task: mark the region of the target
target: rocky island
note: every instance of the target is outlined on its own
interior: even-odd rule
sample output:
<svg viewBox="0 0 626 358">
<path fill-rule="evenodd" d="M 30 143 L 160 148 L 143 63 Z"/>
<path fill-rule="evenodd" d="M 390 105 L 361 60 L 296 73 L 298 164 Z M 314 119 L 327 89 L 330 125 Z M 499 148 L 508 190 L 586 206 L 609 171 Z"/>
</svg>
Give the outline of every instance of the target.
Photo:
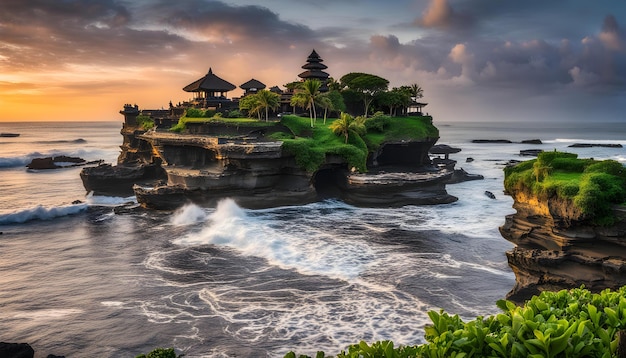
<svg viewBox="0 0 626 358">
<path fill-rule="evenodd" d="M 626 168 L 618 162 L 610 160 L 598 161 L 591 159 L 578 159 L 575 154 L 554 152 L 539 153 L 538 158 L 505 169 L 505 191 L 514 198 L 514 208 L 517 212 L 506 217 L 506 222 L 500 229 L 502 236 L 517 246 L 506 254 L 509 264 L 516 276 L 516 284 L 507 299 L 520 303 L 543 291 L 554 291 L 584 286 L 592 291 L 598 291 L 608 288 L 617 288 L 626 285 Z"/>
<path fill-rule="evenodd" d="M 323 70 L 327 68 L 314 49 L 303 67 L 302 81 L 287 84 L 284 91 L 275 86 L 269 90 L 258 80 L 252 79 L 239 87 L 245 91 L 243 97 L 230 100 L 225 95 L 236 87 L 219 77 L 210 69 L 207 75 L 185 87 L 185 91 L 193 93 L 195 99 L 175 106 L 170 103 L 170 110 L 139 110 L 137 105 L 125 105 L 121 113 L 124 117 L 122 151 L 115 166 L 105 164 L 82 169 L 81 178 L 86 190 L 105 195 L 126 195 L 134 193 L 142 206 L 159 209 L 174 209 L 188 202 L 212 206 L 222 198 L 231 197 L 242 207 L 257 208 L 304 204 L 331 197 L 362 206 L 393 206 L 449 203 L 458 199 L 446 193 L 445 186 L 447 182 L 481 178 L 458 172 L 453 179 L 455 161 L 449 159 L 447 154 L 458 152 L 459 148 L 448 148 L 435 153 L 445 154 L 445 158 L 431 160 L 429 152 L 440 137 L 431 117 L 421 112 L 426 103 L 417 102 L 423 90 L 416 85 L 387 90 L 388 81 L 375 75 L 360 73 L 349 73 L 336 82 Z M 389 116 L 379 112 L 368 116 L 368 110 L 376 97 L 378 109 L 389 110 Z M 337 118 L 327 120 L 327 113 L 334 113 Z M 316 114 L 324 112 L 324 117 L 323 122 Z"/>
</svg>

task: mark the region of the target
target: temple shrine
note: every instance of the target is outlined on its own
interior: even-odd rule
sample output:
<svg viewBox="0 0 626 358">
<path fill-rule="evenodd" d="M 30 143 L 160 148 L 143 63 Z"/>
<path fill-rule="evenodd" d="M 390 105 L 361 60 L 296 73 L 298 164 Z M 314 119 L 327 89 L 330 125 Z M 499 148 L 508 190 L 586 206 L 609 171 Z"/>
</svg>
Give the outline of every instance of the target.
<svg viewBox="0 0 626 358">
<path fill-rule="evenodd" d="M 327 66 L 322 63 L 323 61 L 320 57 L 314 49 L 307 59 L 306 64 L 300 68 L 307 70 L 297 75 L 304 80 L 311 79 L 318 79 L 321 83 L 320 92 L 327 92 L 329 89 L 327 85 L 329 74 L 323 71 L 328 68 Z"/>
</svg>

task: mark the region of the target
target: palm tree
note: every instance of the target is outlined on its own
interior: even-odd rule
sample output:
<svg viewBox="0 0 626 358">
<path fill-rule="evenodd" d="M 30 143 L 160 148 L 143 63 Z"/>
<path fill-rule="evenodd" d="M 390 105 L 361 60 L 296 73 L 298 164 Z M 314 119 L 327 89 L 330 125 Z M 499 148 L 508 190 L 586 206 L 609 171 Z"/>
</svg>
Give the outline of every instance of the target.
<svg viewBox="0 0 626 358">
<path fill-rule="evenodd" d="M 339 135 L 343 135 L 345 138 L 345 143 L 349 142 L 348 141 L 348 137 L 350 128 L 350 124 L 353 122 L 353 117 L 347 113 L 341 112 L 340 118 L 331 123 L 329 127 L 335 134 Z"/>
<path fill-rule="evenodd" d="M 327 113 L 329 109 L 334 110 L 334 105 L 332 100 L 329 96 L 330 92 L 326 92 L 321 94 L 320 94 L 317 99 L 317 103 L 323 108 L 324 108 L 324 119 L 323 123 L 326 124 L 327 114 Z"/>
<path fill-rule="evenodd" d="M 292 105 L 295 104 L 304 107 L 309 110 L 311 122 L 311 127 L 314 127 L 316 116 L 315 102 L 320 93 L 321 82 L 316 79 L 308 79 L 301 84 L 292 98 Z"/>
<path fill-rule="evenodd" d="M 346 145 L 348 143 L 349 133 L 353 132 L 360 135 L 366 132 L 365 122 L 366 118 L 365 116 L 359 116 L 355 118 L 348 114 L 344 112 L 342 112 L 339 119 L 335 120 L 329 127 L 335 134 L 344 136 Z"/>
<path fill-rule="evenodd" d="M 265 110 L 265 120 L 268 121 L 268 115 L 269 109 L 275 110 L 279 106 L 280 100 L 280 95 L 265 89 L 263 89 L 258 91 L 255 95 L 257 99 L 258 104 L 261 108 Z"/>
<path fill-rule="evenodd" d="M 423 97 L 423 89 L 416 83 L 410 85 L 411 92 L 411 96 L 415 98 L 415 100 L 416 100 Z"/>
</svg>

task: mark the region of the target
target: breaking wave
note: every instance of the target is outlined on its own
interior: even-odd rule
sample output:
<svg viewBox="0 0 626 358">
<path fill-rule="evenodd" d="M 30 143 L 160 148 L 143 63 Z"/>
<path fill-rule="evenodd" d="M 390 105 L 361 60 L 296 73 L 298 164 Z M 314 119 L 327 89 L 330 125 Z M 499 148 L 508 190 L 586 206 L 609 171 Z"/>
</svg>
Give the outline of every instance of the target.
<svg viewBox="0 0 626 358">
<path fill-rule="evenodd" d="M 60 217 L 76 214 L 87 210 L 88 204 L 83 203 L 79 204 L 66 205 L 47 208 L 41 205 L 35 207 L 4 214 L 0 214 L 0 225 L 5 225 L 9 224 L 22 223 L 34 220 L 48 220 Z"/>
</svg>

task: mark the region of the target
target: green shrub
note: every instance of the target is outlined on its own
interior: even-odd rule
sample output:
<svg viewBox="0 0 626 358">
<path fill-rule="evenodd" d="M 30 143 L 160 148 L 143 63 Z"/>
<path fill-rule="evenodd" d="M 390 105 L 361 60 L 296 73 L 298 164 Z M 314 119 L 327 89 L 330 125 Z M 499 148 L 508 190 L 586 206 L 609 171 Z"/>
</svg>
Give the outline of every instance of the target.
<svg viewBox="0 0 626 358">
<path fill-rule="evenodd" d="M 381 133 L 391 125 L 392 118 L 386 115 L 382 112 L 376 112 L 373 116 L 366 119 L 365 124 L 367 131 L 376 131 Z"/>
<path fill-rule="evenodd" d="M 145 115 L 138 115 L 136 118 L 136 122 L 142 129 L 147 130 L 153 128 L 155 124 L 153 119 L 149 116 Z"/>
<path fill-rule="evenodd" d="M 205 117 L 205 111 L 195 108 L 187 108 L 184 115 L 185 117 L 194 118 L 200 118 Z"/>
<path fill-rule="evenodd" d="M 227 117 L 232 118 L 238 118 L 245 117 L 242 112 L 237 109 L 232 109 L 234 110 L 229 111 L 227 115 Z"/>
<path fill-rule="evenodd" d="M 585 168 L 584 173 L 592 173 L 596 172 L 605 173 L 616 176 L 622 178 L 626 180 L 626 167 L 620 163 L 614 160 L 603 160 L 605 161 L 591 163 Z"/>
<path fill-rule="evenodd" d="M 179 355 L 177 356 L 175 352 L 174 348 L 170 348 L 166 349 L 162 348 L 157 348 L 146 354 L 141 354 L 135 357 L 138 358 L 179 358 L 184 356 L 184 354 Z"/>
<path fill-rule="evenodd" d="M 458 358 L 501 357 L 524 358 L 590 357 L 609 358 L 616 354 L 618 343 L 618 331 L 626 328 L 626 286 L 614 291 L 607 289 L 598 294 L 594 294 L 582 287 L 576 289 L 554 292 L 544 291 L 539 296 L 534 296 L 521 307 L 509 301 L 501 300 L 496 303 L 503 313 L 486 317 L 480 316 L 469 322 L 463 322 L 458 315 L 451 316 L 442 310 L 438 312 L 432 310 L 428 314 L 433 323 L 425 327 L 426 344 L 394 347 L 392 341 L 381 341 L 369 345 L 364 342 L 349 346 L 347 351 L 341 351 L 336 358 L 381 357 L 407 358 L 412 357 L 435 358 L 454 357 Z M 295 353 L 290 352 L 284 357 L 289 358 L 296 357 Z M 324 352 L 318 352 L 317 357 L 324 357 Z M 303 355 L 298 357 L 311 358 Z"/>
</svg>

